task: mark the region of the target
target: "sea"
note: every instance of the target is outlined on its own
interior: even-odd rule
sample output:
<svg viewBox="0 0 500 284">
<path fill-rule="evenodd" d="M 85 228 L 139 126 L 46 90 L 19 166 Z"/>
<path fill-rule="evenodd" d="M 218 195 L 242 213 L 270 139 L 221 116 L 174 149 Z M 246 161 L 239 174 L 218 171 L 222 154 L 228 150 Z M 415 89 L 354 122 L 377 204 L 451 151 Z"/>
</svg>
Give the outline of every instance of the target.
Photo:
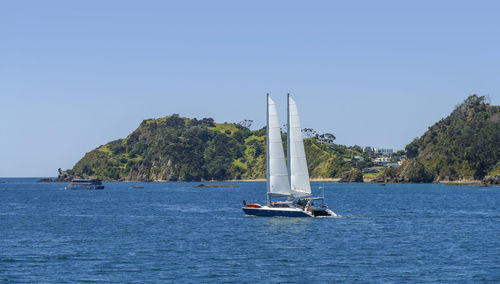
<svg viewBox="0 0 500 284">
<path fill-rule="evenodd" d="M 242 202 L 265 202 L 266 183 L 262 182 L 242 182 L 204 183 L 210 185 L 237 186 L 233 188 L 195 188 L 201 183 L 104 183 L 105 190 L 66 190 L 67 183 L 37 183 L 35 178 L 1 178 L 0 183 L 0 283 L 309 283 L 500 283 L 500 187 L 450 186 L 439 184 L 389 184 L 382 186 L 373 184 L 312 183 L 313 190 L 323 187 L 324 197 L 330 208 L 341 216 L 334 218 L 285 218 L 246 217 L 241 209 Z"/>
</svg>

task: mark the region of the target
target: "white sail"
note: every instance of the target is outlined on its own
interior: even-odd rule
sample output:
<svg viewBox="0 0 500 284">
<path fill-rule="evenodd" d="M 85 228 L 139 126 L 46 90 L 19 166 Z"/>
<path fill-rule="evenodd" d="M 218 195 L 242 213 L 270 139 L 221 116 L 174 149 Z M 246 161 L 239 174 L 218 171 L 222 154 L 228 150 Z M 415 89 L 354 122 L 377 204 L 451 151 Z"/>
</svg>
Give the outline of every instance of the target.
<svg viewBox="0 0 500 284">
<path fill-rule="evenodd" d="M 280 129 L 276 107 L 274 101 L 267 95 L 267 115 L 268 113 L 267 122 L 267 192 L 272 196 L 290 196 L 291 194 L 286 165 L 284 155 Z"/>
<path fill-rule="evenodd" d="M 287 155 L 289 175 L 289 181 L 291 188 L 292 195 L 297 197 L 311 195 L 311 190 L 307 165 L 301 129 L 298 111 L 295 101 L 288 95 L 288 118 L 287 151 Z"/>
</svg>

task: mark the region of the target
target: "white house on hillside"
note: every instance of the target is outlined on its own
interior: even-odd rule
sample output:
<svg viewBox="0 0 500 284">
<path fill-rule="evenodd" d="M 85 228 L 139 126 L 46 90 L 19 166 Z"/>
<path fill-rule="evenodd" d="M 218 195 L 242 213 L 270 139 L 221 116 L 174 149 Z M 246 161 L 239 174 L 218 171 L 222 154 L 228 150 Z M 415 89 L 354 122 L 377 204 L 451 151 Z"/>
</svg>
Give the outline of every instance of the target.
<svg viewBox="0 0 500 284">
<path fill-rule="evenodd" d="M 393 150 L 391 149 L 379 148 L 368 146 L 364 147 L 363 146 L 363 151 L 369 153 L 385 156 L 392 156 L 393 152 Z"/>
<path fill-rule="evenodd" d="M 393 153 L 393 149 L 376 148 L 375 149 L 375 153 L 379 155 L 386 156 L 391 156 Z"/>
</svg>

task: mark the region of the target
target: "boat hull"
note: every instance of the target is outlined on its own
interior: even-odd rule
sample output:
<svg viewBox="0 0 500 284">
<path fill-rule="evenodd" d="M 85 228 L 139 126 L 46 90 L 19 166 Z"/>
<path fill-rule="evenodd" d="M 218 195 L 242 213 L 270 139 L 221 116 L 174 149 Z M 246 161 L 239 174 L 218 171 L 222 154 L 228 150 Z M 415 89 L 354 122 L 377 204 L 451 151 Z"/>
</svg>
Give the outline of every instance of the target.
<svg viewBox="0 0 500 284">
<path fill-rule="evenodd" d="M 334 212 L 329 209 L 314 209 L 313 208 L 312 213 L 314 216 L 315 217 L 334 217 L 338 215 L 334 213 Z"/>
<path fill-rule="evenodd" d="M 308 212 L 296 209 L 292 209 L 272 208 L 267 207 L 255 208 L 243 207 L 242 209 L 245 213 L 245 214 L 249 216 L 266 217 L 313 217 L 313 215 Z"/>
<path fill-rule="evenodd" d="M 292 209 L 292 208 L 288 209 L 264 207 L 257 208 L 247 207 L 242 207 L 242 209 L 246 215 L 250 216 L 263 217 L 334 217 L 338 215 L 329 209 L 323 209 L 313 208 L 311 212 L 304 211 L 297 208 Z"/>
</svg>

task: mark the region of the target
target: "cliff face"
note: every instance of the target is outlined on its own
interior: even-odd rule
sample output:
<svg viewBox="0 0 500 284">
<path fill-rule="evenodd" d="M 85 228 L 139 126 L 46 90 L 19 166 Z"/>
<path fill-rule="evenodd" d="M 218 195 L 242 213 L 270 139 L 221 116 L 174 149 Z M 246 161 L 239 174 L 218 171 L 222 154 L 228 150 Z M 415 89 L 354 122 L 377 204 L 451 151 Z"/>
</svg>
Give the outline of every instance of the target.
<svg viewBox="0 0 500 284">
<path fill-rule="evenodd" d="M 105 180 L 120 181 L 189 181 L 266 178 L 266 145 L 265 128 L 254 131 L 240 125 L 231 123 L 218 124 L 209 117 L 201 120 L 184 118 L 174 115 L 163 118 L 144 120 L 136 130 L 125 138 L 110 142 L 88 153 L 71 169 L 60 173 L 58 181 L 66 181 L 74 177 L 93 177 Z M 331 147 L 320 145 L 313 139 L 306 139 L 306 152 L 312 177 L 335 177 L 341 175 L 343 171 L 352 169 L 351 163 L 346 162 L 345 155 L 361 155 L 359 147 L 347 147 L 338 145 Z M 286 142 L 286 134 L 282 138 Z"/>
<path fill-rule="evenodd" d="M 432 126 L 421 136 L 406 146 L 408 159 L 398 171 L 395 180 L 409 182 L 425 182 L 446 180 L 469 179 L 480 180 L 488 174 L 492 174 L 500 170 L 500 107 L 489 105 L 484 97 L 472 95 L 459 105 L 455 109 L 449 116 L 441 120 Z"/>
</svg>

